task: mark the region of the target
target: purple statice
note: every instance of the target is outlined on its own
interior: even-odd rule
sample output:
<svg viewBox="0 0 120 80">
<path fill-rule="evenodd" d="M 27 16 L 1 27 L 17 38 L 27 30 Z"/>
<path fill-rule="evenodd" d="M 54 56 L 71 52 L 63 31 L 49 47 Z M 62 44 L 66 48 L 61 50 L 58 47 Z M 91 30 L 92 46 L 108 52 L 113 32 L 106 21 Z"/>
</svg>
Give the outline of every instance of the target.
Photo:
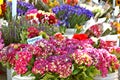
<svg viewBox="0 0 120 80">
<path fill-rule="evenodd" d="M 93 13 L 90 11 L 84 8 L 77 5 L 73 6 L 66 4 L 62 4 L 64 5 L 57 6 L 52 9 L 53 13 L 55 13 L 57 17 L 60 21 L 59 20 L 59 25 L 61 25 L 69 27 L 70 26 L 71 27 L 75 27 L 76 24 L 81 25 L 82 25 L 89 19 L 93 16 Z"/>
<path fill-rule="evenodd" d="M 27 3 L 23 1 L 17 1 L 17 15 L 19 16 L 23 15 L 28 11 L 34 9 L 35 9 L 34 5 L 33 5 L 29 3 Z M 11 12 L 12 10 L 12 3 L 10 1 L 8 4 L 10 6 Z"/>
</svg>

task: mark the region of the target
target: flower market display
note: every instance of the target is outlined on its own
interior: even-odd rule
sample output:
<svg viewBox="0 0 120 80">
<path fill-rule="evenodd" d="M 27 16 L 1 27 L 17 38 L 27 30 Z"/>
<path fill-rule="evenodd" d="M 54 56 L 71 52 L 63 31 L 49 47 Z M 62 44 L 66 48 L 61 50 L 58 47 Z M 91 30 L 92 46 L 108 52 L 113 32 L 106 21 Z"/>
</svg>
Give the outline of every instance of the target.
<svg viewBox="0 0 120 80">
<path fill-rule="evenodd" d="M 119 72 L 120 66 L 120 45 L 119 41 L 120 35 L 119 36 L 120 30 L 120 20 L 119 13 L 120 15 L 119 3 L 116 1 L 111 2 L 111 0 L 104 1 L 104 0 L 97 1 L 93 0 L 47 0 L 1 0 L 0 3 L 0 79 L 9 80 L 119 80 L 120 70 Z M 4 74 L 5 78 L 2 78 Z"/>
</svg>

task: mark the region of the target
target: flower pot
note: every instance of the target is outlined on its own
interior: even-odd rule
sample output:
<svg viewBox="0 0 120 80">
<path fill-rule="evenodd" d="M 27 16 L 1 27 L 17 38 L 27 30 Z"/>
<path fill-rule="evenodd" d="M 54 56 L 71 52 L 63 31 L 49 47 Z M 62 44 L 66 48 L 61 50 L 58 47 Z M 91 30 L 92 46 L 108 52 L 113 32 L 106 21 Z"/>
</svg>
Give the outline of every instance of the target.
<svg viewBox="0 0 120 80">
<path fill-rule="evenodd" d="M 67 38 L 72 38 L 72 36 L 76 33 L 76 29 L 72 28 L 68 28 L 67 30 L 66 28 L 65 36 L 69 37 Z"/>
<path fill-rule="evenodd" d="M 21 77 L 20 75 L 17 75 L 13 77 L 12 80 L 34 80 L 35 78 L 36 77 L 30 76 L 25 76 Z"/>
<path fill-rule="evenodd" d="M 106 75 L 108 76 L 103 78 L 102 76 L 98 76 L 94 77 L 94 80 L 119 80 L 118 77 L 118 71 L 116 71 L 116 72 L 108 74 Z"/>
</svg>

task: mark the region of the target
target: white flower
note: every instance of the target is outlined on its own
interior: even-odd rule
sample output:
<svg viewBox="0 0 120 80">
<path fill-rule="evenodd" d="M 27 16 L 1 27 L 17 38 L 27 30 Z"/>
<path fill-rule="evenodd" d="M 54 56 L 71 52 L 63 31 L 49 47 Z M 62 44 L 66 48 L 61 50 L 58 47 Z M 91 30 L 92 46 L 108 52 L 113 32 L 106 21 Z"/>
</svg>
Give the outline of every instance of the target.
<svg viewBox="0 0 120 80">
<path fill-rule="evenodd" d="M 8 22 L 6 20 L 2 19 L 0 19 L 0 26 L 8 26 Z"/>
</svg>

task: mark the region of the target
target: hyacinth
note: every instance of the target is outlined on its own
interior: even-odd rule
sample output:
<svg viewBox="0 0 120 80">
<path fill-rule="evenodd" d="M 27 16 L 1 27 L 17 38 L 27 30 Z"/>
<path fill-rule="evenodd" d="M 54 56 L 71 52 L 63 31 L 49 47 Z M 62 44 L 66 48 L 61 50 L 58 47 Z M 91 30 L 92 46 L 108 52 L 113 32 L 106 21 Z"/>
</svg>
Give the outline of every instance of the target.
<svg viewBox="0 0 120 80">
<path fill-rule="evenodd" d="M 58 24 L 61 25 L 66 26 L 72 28 L 74 28 L 77 23 L 80 27 L 82 25 L 89 19 L 93 16 L 93 13 L 90 11 L 77 5 L 73 6 L 66 4 L 62 4 L 64 5 L 57 6 L 52 9 L 53 13 L 55 13 L 57 18 L 59 19 L 59 20 Z"/>
<path fill-rule="evenodd" d="M 87 66 L 91 66 L 93 62 L 92 59 L 88 54 L 88 52 L 86 52 L 83 50 L 76 50 L 72 55 L 73 58 L 76 64 L 77 63 L 79 65 L 83 65 L 83 64 Z"/>
<path fill-rule="evenodd" d="M 54 14 L 49 12 L 45 12 L 40 10 L 39 11 L 36 9 L 32 9 L 34 10 L 29 10 L 26 14 L 26 20 L 30 21 L 32 25 L 34 22 L 34 24 L 38 24 L 43 23 L 41 24 L 45 23 L 48 23 L 50 25 L 56 24 L 57 20 Z"/>
</svg>

